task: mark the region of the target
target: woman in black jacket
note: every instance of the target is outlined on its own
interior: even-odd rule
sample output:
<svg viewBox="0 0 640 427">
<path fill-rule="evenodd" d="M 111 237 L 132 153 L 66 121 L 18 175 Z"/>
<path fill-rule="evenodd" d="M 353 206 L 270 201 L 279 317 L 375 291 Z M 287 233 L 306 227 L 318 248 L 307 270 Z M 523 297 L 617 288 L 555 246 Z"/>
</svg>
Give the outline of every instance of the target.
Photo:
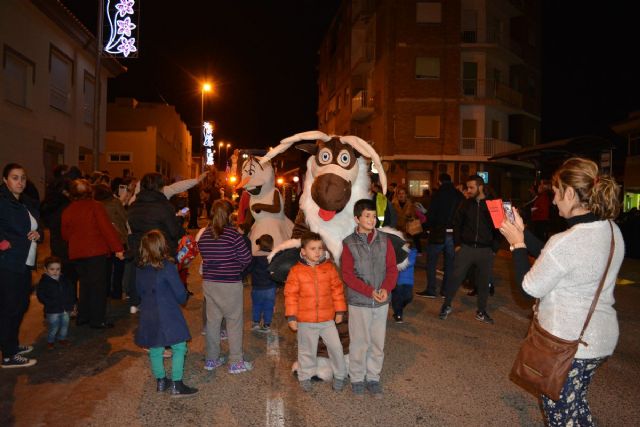
<svg viewBox="0 0 640 427">
<path fill-rule="evenodd" d="M 3 183 L 0 187 L 0 349 L 2 353 L 2 368 L 15 368 L 33 366 L 37 361 L 21 356 L 33 350 L 32 346 L 20 346 L 18 342 L 19 328 L 24 315 L 28 307 L 31 288 L 31 270 L 35 267 L 37 241 L 41 239 L 38 227 L 39 214 L 36 202 L 23 194 L 26 187 L 27 178 L 25 168 L 15 163 L 9 163 L 3 169 Z"/>
<path fill-rule="evenodd" d="M 178 242 L 185 232 L 181 225 L 183 217 L 177 217 L 174 206 L 168 201 L 162 190 L 164 183 L 162 175 L 157 173 L 149 173 L 144 175 L 140 182 L 141 190 L 138 194 L 134 203 L 128 208 L 127 215 L 131 233 L 128 237 L 130 262 L 137 262 L 139 256 L 138 252 L 142 236 L 150 230 L 157 229 L 162 232 L 167 242 L 171 256 L 176 256 Z M 135 292 L 135 286 L 130 286 L 129 293 L 132 314 L 137 311 L 136 307 L 139 303 L 139 298 Z M 134 276 L 129 278 L 129 284 L 135 284 L 135 268 L 130 268 L 129 273 Z"/>
</svg>

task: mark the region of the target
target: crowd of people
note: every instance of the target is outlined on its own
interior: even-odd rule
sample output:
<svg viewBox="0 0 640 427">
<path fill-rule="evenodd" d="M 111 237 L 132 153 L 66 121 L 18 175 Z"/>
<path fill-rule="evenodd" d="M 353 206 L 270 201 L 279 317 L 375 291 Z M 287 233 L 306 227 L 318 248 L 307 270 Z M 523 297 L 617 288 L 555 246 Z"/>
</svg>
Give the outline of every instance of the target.
<svg viewBox="0 0 640 427">
<path fill-rule="evenodd" d="M 443 321 L 451 315 L 456 294 L 464 280 L 471 278 L 477 297 L 476 319 L 486 324 L 495 323 L 488 311 L 495 255 L 505 238 L 512 253 L 516 284 L 525 294 L 538 299 L 538 319 L 547 330 L 561 338 L 576 339 L 602 274 L 612 232 L 613 260 L 592 319 L 574 361 L 574 366 L 558 401 L 541 398 L 548 425 L 593 424 L 585 393 L 593 373 L 614 350 L 619 336 L 612 290 L 624 256 L 624 240 L 615 222 L 620 206 L 617 183 L 609 177 L 601 176 L 595 163 L 576 157 L 565 162 L 550 180 L 541 182 L 532 201 L 496 228 L 486 201 L 493 197 L 481 176 L 473 175 L 465 179 L 463 192 L 456 189 L 448 173 L 439 174 L 437 190 L 414 202 L 404 187 L 392 185 L 386 195 L 374 180 L 369 199 L 359 200 L 354 207 L 354 232 L 344 239 L 341 260 L 329 259 L 320 235 L 309 231 L 302 236 L 299 261 L 290 271 L 284 286 L 285 317 L 298 339 L 298 380 L 303 391 L 311 390 L 320 336 L 327 349 L 333 374 L 333 389 L 340 392 L 349 380 L 353 394 L 383 397 L 381 376 L 388 311 L 391 305 L 393 321 L 403 323 L 403 311 L 415 295 L 426 298 L 444 298 L 439 317 Z M 37 362 L 26 356 L 34 347 L 19 344 L 18 331 L 31 294 L 31 273 L 36 267 L 36 247 L 43 237 L 41 222 L 49 229 L 51 254 L 44 262 L 44 272 L 36 290 L 48 323 L 47 348 L 68 344 L 69 319 L 75 317 L 75 325 L 101 329 L 114 327 L 106 315 L 108 297 L 121 299 L 125 290 L 132 314 L 141 311 L 135 342 L 149 350 L 151 368 L 159 393 L 168 389 L 173 396 L 192 395 L 198 390 L 182 383 L 184 360 L 191 335 L 180 308 L 191 295 L 174 259 L 185 236 L 193 238 L 202 260 L 204 334 L 206 338 L 205 370 L 213 370 L 225 366 L 234 375 L 254 369 L 243 353 L 244 314 L 243 289 L 246 274 L 252 275 L 252 331 L 270 331 L 277 286 L 269 276 L 266 257 L 274 243 L 268 234 L 258 238 L 259 253 L 252 254 L 246 224 L 238 224 L 236 204 L 215 191 L 201 192 L 199 186 L 206 176 L 167 184 L 159 173 L 148 173 L 140 179 L 110 178 L 102 172 L 85 178 L 77 168 L 60 167 L 42 202 L 26 195 L 27 171 L 16 163 L 4 167 L 0 198 L 0 342 L 3 368 L 30 367 Z M 408 266 L 399 273 L 394 248 L 382 225 L 404 231 L 409 248 Z M 426 287 L 414 292 L 414 269 L 417 257 L 426 256 Z M 567 230 L 551 235 L 548 231 L 553 212 L 567 221 Z M 336 325 L 348 322 L 348 368 L 343 347 Z M 435 272 L 442 252 L 444 276 L 439 287 Z M 171 380 L 165 372 L 163 358 L 168 351 L 172 359 Z M 188 208 L 173 201 L 188 191 Z M 221 353 L 221 340 L 227 338 L 229 345 L 229 357 Z M 200 211 L 209 223 L 199 228 Z M 528 255 L 538 258 L 531 267 Z M 191 236 L 188 229 L 200 229 Z"/>
</svg>

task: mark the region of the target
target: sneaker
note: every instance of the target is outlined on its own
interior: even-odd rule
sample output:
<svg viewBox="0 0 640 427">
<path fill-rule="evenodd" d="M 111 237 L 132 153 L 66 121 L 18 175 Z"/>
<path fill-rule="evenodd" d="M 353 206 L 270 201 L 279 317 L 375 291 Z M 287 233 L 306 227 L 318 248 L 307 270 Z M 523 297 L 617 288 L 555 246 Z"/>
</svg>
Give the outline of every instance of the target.
<svg viewBox="0 0 640 427">
<path fill-rule="evenodd" d="M 393 314 L 392 316 L 396 324 L 400 324 L 404 323 L 403 320 L 402 316 L 400 315 Z"/>
<path fill-rule="evenodd" d="M 334 391 L 341 391 L 343 390 L 346 383 L 346 379 L 334 378 L 332 387 Z"/>
<path fill-rule="evenodd" d="M 377 399 L 382 399 L 383 395 L 383 391 L 381 385 L 379 381 L 372 381 L 366 383 L 366 387 L 373 397 Z"/>
<path fill-rule="evenodd" d="M 137 306 L 133 305 L 131 306 L 130 307 L 130 314 L 136 314 L 139 310 Z"/>
<path fill-rule="evenodd" d="M 452 307 L 448 305 L 443 305 L 439 314 L 439 318 L 442 320 L 445 320 L 449 315 L 452 311 Z"/>
<path fill-rule="evenodd" d="M 253 366 L 251 362 L 246 361 L 242 360 L 243 361 L 236 362 L 230 365 L 228 370 L 230 374 L 237 374 L 249 371 L 253 369 Z"/>
<path fill-rule="evenodd" d="M 437 297 L 434 293 L 428 292 L 426 289 L 425 291 L 417 292 L 416 293 L 417 296 L 425 298 L 434 299 Z"/>
<path fill-rule="evenodd" d="M 363 382 L 358 382 L 352 383 L 354 382 L 351 383 L 352 389 L 352 393 L 357 396 L 359 397 L 364 396 L 365 390 L 365 383 Z"/>
<path fill-rule="evenodd" d="M 260 323 L 258 322 L 252 322 L 251 330 L 254 331 L 260 331 L 261 327 Z"/>
<path fill-rule="evenodd" d="M 26 358 L 20 354 L 16 354 L 11 358 L 3 358 L 2 363 L 2 368 L 14 368 L 29 367 L 34 365 L 38 362 L 36 359 L 32 359 Z"/>
<path fill-rule="evenodd" d="M 494 321 L 489 315 L 486 311 L 476 311 L 476 314 L 475 319 L 481 321 L 485 323 L 492 324 L 494 323 Z"/>
<path fill-rule="evenodd" d="M 219 358 L 215 360 L 211 360 L 209 359 L 205 361 L 204 369 L 210 371 L 211 371 L 219 367 L 224 365 L 227 361 L 225 357 L 221 356 Z"/>
<path fill-rule="evenodd" d="M 271 330 L 270 325 L 268 324 L 266 324 L 261 327 L 260 327 L 259 331 L 260 333 L 264 333 L 266 334 L 270 332 Z"/>
<path fill-rule="evenodd" d="M 18 350 L 16 354 L 21 355 L 29 353 L 34 350 L 33 346 L 29 345 L 18 345 Z"/>
<path fill-rule="evenodd" d="M 54 343 L 47 343 L 47 350 L 53 350 L 55 347 Z"/>
<path fill-rule="evenodd" d="M 228 339 L 228 335 L 226 329 L 221 329 L 220 334 L 220 339 L 222 340 L 226 340 Z"/>
<path fill-rule="evenodd" d="M 299 382 L 300 386 L 304 392 L 308 392 L 312 391 L 312 383 L 310 379 L 306 379 L 308 380 L 303 380 Z"/>
</svg>

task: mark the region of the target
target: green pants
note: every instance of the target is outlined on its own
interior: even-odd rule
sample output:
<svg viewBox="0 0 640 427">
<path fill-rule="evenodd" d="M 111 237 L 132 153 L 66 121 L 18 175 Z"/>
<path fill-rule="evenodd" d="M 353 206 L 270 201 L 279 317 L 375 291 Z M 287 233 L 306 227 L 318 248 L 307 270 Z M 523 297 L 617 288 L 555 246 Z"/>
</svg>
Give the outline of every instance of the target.
<svg viewBox="0 0 640 427">
<path fill-rule="evenodd" d="M 179 381 L 183 379 L 184 363 L 185 357 L 187 350 L 186 342 L 181 342 L 171 346 L 172 352 L 172 363 L 171 374 L 173 381 Z M 163 353 L 165 349 L 164 347 L 154 347 L 149 349 L 149 355 L 153 374 L 156 379 L 165 378 L 166 374 L 164 366 L 164 362 Z"/>
</svg>

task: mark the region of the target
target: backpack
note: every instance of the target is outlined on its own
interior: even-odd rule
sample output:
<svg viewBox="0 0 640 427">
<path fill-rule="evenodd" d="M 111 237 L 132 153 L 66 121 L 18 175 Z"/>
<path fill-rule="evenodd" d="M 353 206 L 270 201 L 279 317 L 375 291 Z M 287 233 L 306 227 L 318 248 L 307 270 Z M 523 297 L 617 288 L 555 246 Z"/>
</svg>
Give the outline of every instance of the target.
<svg viewBox="0 0 640 427">
<path fill-rule="evenodd" d="M 194 260 L 199 253 L 198 247 L 195 240 L 188 234 L 187 234 L 181 238 L 178 244 L 178 248 L 176 258 L 177 265 L 179 270 L 187 268 L 189 264 Z"/>
</svg>

